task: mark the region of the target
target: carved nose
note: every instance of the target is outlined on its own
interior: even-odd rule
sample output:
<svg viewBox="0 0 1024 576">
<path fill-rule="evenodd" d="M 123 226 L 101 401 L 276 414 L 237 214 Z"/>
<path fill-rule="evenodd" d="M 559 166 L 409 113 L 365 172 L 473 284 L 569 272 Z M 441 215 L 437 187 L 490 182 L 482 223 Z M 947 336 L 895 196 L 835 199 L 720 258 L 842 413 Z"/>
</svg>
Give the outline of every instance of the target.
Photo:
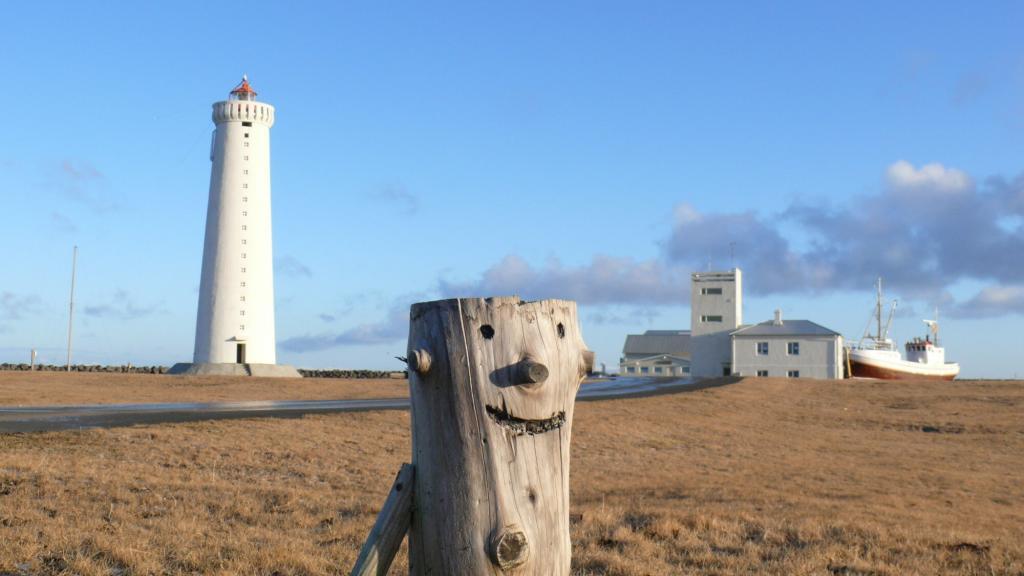
<svg viewBox="0 0 1024 576">
<path fill-rule="evenodd" d="M 408 351 L 407 359 L 409 367 L 421 375 L 426 374 L 430 369 L 432 361 L 431 357 L 428 351 L 423 349 L 417 349 Z"/>
<path fill-rule="evenodd" d="M 525 359 L 518 364 L 517 375 L 517 384 L 538 384 L 544 382 L 548 377 L 549 372 L 546 366 L 533 360 Z"/>
</svg>

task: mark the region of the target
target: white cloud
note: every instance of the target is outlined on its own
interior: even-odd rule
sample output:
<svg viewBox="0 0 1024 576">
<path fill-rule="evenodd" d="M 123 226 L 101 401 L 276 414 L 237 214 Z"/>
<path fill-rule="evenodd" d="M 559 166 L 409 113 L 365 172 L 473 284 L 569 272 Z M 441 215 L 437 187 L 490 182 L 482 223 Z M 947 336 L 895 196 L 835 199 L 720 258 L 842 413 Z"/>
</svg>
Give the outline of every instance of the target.
<svg viewBox="0 0 1024 576">
<path fill-rule="evenodd" d="M 542 266 L 536 268 L 517 255 L 508 255 L 483 273 L 478 280 L 460 283 L 443 280 L 439 282 L 440 292 L 446 297 L 483 297 L 505 295 L 517 295 L 527 300 L 548 299 L 569 299 L 588 304 L 628 303 L 639 304 L 660 304 L 681 303 L 687 301 L 689 280 L 686 272 L 668 265 L 660 260 L 638 260 L 633 258 L 595 255 L 589 263 L 578 266 L 566 266 L 556 259 L 551 259 Z"/>
<path fill-rule="evenodd" d="M 984 288 L 970 299 L 954 308 L 953 315 L 960 317 L 975 317 L 998 316 L 1013 312 L 1024 313 L 1024 284 L 995 284 Z"/>
<path fill-rule="evenodd" d="M 969 191 L 973 186 L 973 182 L 969 175 L 960 170 L 946 167 L 939 163 L 934 163 L 923 165 L 918 169 L 904 159 L 891 164 L 886 171 L 886 180 L 891 190 L 914 192 L 922 191 L 954 194 Z"/>
</svg>

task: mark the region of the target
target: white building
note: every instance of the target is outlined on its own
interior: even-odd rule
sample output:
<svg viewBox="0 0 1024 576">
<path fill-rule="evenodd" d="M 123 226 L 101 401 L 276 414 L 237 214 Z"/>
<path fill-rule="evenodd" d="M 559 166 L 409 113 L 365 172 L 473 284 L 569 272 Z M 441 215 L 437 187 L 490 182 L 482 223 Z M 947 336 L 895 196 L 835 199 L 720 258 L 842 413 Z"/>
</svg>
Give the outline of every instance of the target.
<svg viewBox="0 0 1024 576">
<path fill-rule="evenodd" d="M 720 377 L 732 374 L 732 343 L 730 334 L 742 325 L 742 272 L 738 267 L 730 271 L 692 273 L 691 278 L 691 372 L 694 377 Z"/>
<path fill-rule="evenodd" d="M 690 340 L 690 331 L 674 330 L 649 330 L 642 334 L 632 334 L 627 336 L 623 349 L 623 354 L 620 360 L 619 373 L 628 376 L 649 376 L 654 377 L 689 376 L 691 369 Z"/>
<path fill-rule="evenodd" d="M 844 378 L 843 361 L 843 340 L 840 334 L 808 320 L 793 320 L 783 321 L 781 311 L 777 310 L 773 320 L 741 328 L 732 333 L 732 358 L 734 375 L 742 376 L 832 379 Z"/>
<path fill-rule="evenodd" d="M 231 91 L 228 99 L 213 105 L 214 130 L 210 156 L 212 164 L 193 363 L 176 365 L 171 372 L 275 376 L 300 376 L 294 368 L 276 365 L 270 178 L 270 130 L 276 117 L 273 106 L 256 100 L 256 94 L 244 76 L 241 84 Z"/>
</svg>

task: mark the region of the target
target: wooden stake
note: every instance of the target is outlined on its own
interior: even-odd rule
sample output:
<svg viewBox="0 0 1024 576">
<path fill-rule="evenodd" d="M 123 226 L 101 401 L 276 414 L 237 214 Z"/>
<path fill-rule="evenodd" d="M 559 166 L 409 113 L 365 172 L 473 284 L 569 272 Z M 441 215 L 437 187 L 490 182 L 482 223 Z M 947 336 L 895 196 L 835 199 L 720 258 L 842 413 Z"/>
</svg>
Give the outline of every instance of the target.
<svg viewBox="0 0 1024 576">
<path fill-rule="evenodd" d="M 575 394 L 593 362 L 580 334 L 575 302 L 559 300 L 526 302 L 515 298 L 457 299 L 416 304 L 412 307 L 409 344 L 413 461 L 416 471 L 409 545 L 410 575 L 569 575 L 571 556 L 569 533 L 569 451 Z"/>
<path fill-rule="evenodd" d="M 350 576 L 385 576 L 402 541 L 408 531 L 412 501 L 414 470 L 411 464 L 403 464 L 396 478 L 377 520 L 361 550 Z"/>
</svg>

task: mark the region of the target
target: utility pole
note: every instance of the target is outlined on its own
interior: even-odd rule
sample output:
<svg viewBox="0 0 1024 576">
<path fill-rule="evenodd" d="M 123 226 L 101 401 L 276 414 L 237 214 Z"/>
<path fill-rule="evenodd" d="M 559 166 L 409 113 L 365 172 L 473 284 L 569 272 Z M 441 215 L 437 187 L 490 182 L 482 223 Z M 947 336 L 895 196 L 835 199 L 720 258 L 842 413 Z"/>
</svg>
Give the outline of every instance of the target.
<svg viewBox="0 0 1024 576">
<path fill-rule="evenodd" d="M 68 329 L 67 352 L 67 363 L 66 368 L 69 373 L 71 371 L 72 351 L 73 318 L 74 304 L 74 296 L 76 272 L 77 254 L 78 250 L 76 245 L 73 250 L 73 258 L 70 295 L 69 302 L 69 316 Z"/>
</svg>

